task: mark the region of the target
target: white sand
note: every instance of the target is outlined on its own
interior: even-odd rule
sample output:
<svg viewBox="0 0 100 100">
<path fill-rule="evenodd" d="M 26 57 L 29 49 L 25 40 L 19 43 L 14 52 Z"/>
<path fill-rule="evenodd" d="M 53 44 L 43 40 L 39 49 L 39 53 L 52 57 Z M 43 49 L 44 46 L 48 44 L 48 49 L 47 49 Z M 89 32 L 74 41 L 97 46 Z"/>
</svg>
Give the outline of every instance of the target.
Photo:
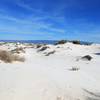
<svg viewBox="0 0 100 100">
<path fill-rule="evenodd" d="M 10 64 L 2 62 L 0 64 L 0 100 L 100 100 L 100 55 L 96 55 L 93 53 L 100 53 L 100 45 L 94 45 L 96 44 L 89 46 L 80 45 L 76 45 L 69 43 L 67 43 L 63 45 L 52 46 L 54 45 L 49 45 L 50 49 L 49 47 L 47 50 L 40 52 L 36 52 L 39 51 L 35 48 L 29 48 L 25 49 L 26 53 L 21 55 L 24 55 L 26 60 L 24 63 L 16 62 Z M 85 61 L 81 60 L 77 61 L 78 57 L 79 58 L 86 55 L 90 55 L 94 58 L 90 61 Z M 9 47 L 14 48 L 14 44 L 10 44 L 9 46 L 7 45 L 0 46 L 0 49 L 6 49 Z M 55 53 L 48 56 L 44 56 L 46 55 L 43 53 L 47 53 L 54 50 L 56 51 Z M 77 71 L 73 71 L 69 70 L 73 67 L 76 67 L 80 69 Z"/>
</svg>

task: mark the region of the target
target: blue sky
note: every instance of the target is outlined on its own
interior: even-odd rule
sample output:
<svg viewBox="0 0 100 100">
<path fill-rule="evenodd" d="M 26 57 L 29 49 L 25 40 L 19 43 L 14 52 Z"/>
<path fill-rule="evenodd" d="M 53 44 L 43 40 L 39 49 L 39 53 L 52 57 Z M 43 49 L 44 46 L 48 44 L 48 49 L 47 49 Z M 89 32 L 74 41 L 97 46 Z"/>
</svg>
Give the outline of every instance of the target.
<svg viewBox="0 0 100 100">
<path fill-rule="evenodd" d="M 100 42 L 100 0 L 0 0 L 0 39 L 15 40 L 49 40 L 68 39 L 77 39 L 81 40 L 86 41 Z"/>
</svg>

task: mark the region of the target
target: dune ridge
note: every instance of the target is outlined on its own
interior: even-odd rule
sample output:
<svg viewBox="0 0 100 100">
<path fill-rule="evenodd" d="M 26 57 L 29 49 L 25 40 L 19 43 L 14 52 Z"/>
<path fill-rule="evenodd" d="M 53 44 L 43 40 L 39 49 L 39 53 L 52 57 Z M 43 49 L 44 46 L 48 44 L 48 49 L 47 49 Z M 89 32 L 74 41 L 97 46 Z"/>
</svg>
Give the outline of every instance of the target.
<svg viewBox="0 0 100 100">
<path fill-rule="evenodd" d="M 49 45 L 43 44 L 39 44 L 19 43 L 0 43 L 0 50 L 4 50 L 18 56 L 26 58 L 24 62 L 14 61 L 9 63 L 5 63 L 1 58 L 0 63 L 0 100 L 100 100 L 100 66 L 99 68 L 100 62 L 100 44 L 96 44 L 86 45 L 75 44 L 67 42 L 68 43 L 54 45 L 48 44 Z"/>
</svg>

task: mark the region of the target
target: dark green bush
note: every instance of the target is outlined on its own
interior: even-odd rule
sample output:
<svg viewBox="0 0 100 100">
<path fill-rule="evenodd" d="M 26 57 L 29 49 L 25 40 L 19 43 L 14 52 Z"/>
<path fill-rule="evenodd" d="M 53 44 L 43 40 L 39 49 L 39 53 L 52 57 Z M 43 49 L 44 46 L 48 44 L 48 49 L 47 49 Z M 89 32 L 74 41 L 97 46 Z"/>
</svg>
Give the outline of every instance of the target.
<svg viewBox="0 0 100 100">
<path fill-rule="evenodd" d="M 61 40 L 56 43 L 54 44 L 56 45 L 60 44 L 64 44 L 68 41 L 66 40 Z"/>
<path fill-rule="evenodd" d="M 74 40 L 70 42 L 74 43 L 72 44 L 81 44 L 79 40 Z"/>
</svg>

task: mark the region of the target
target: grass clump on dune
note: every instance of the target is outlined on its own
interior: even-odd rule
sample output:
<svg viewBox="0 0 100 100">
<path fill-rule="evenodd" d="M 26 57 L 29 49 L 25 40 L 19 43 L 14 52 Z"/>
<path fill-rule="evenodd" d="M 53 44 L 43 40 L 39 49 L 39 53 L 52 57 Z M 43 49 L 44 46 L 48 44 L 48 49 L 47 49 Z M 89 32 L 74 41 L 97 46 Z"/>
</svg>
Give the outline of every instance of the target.
<svg viewBox="0 0 100 100">
<path fill-rule="evenodd" d="M 67 43 L 67 40 L 61 40 L 56 43 L 54 44 L 56 45 L 63 44 Z"/>
<path fill-rule="evenodd" d="M 48 46 L 44 46 L 42 47 L 37 51 L 44 51 L 49 48 Z"/>
<path fill-rule="evenodd" d="M 25 60 L 25 58 L 23 57 L 18 56 L 20 55 L 15 55 L 8 51 L 2 50 L 0 50 L 0 60 L 6 63 L 12 63 L 14 61 L 24 62 Z"/>
<path fill-rule="evenodd" d="M 93 59 L 90 55 L 86 55 L 81 58 L 81 59 L 85 60 L 90 61 Z"/>
<path fill-rule="evenodd" d="M 21 53 L 25 53 L 24 48 L 20 47 L 21 48 L 17 48 L 11 51 L 13 53 L 17 53 L 17 54 Z"/>
<path fill-rule="evenodd" d="M 79 69 L 79 67 L 75 66 L 74 66 L 70 69 L 68 70 L 73 71 L 78 71 Z"/>
<path fill-rule="evenodd" d="M 72 44 L 81 44 L 79 40 L 74 40 L 70 42 L 74 43 Z"/>
</svg>

